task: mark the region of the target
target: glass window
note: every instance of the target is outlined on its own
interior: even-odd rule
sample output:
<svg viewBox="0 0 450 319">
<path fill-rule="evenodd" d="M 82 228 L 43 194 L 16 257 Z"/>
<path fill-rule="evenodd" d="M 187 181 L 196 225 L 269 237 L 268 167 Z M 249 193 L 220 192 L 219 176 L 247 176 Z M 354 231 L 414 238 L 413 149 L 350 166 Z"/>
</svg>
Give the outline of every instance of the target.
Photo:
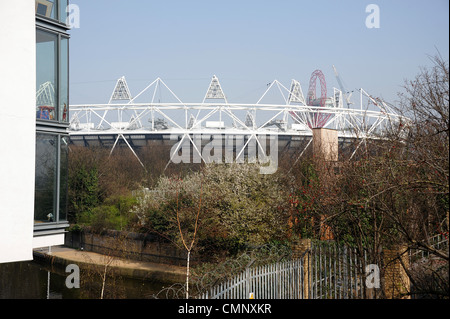
<svg viewBox="0 0 450 319">
<path fill-rule="evenodd" d="M 68 0 L 35 0 L 35 6 L 36 14 L 48 18 L 52 19 L 57 20 L 62 23 L 66 24 L 67 11 L 68 4 Z"/>
<path fill-rule="evenodd" d="M 36 35 L 36 54 L 37 58 L 36 77 L 36 115 L 37 119 L 42 120 L 57 121 L 68 122 L 68 112 L 69 104 L 68 100 L 69 70 L 69 39 L 63 36 L 58 37 L 56 33 L 48 32 L 38 29 Z M 58 38 L 60 40 L 58 46 Z"/>
<path fill-rule="evenodd" d="M 59 221 L 67 221 L 67 217 L 68 183 L 68 166 L 69 138 L 65 136 L 61 137 L 60 148 L 60 191 L 59 214 Z"/>
<path fill-rule="evenodd" d="M 56 217 L 55 210 L 54 210 L 56 199 L 57 165 L 57 136 L 48 134 L 40 134 L 38 133 L 36 137 L 36 169 L 35 184 L 35 210 L 34 214 L 35 223 L 56 222 Z"/>
<path fill-rule="evenodd" d="M 59 17 L 59 21 L 65 24 L 67 24 L 67 14 L 68 16 L 67 10 L 68 4 L 68 0 L 60 0 L 59 3 L 59 13 L 60 11 Z"/>
<path fill-rule="evenodd" d="M 47 32 L 38 29 L 36 32 L 36 83 L 36 105 L 37 119 L 44 120 L 56 120 L 57 84 L 57 48 L 58 36 L 55 34 Z"/>
<path fill-rule="evenodd" d="M 54 19 L 58 18 L 56 17 L 57 9 L 57 1 L 53 0 L 35 0 L 36 14 L 44 16 L 48 18 Z"/>
<path fill-rule="evenodd" d="M 67 202 L 68 172 L 68 143 L 69 141 L 67 136 L 60 136 L 57 134 L 37 133 L 36 138 L 36 158 L 35 197 L 35 212 L 34 214 L 35 224 L 50 223 L 65 221 L 67 220 Z"/>
<path fill-rule="evenodd" d="M 69 122 L 69 117 L 68 111 L 69 103 L 68 89 L 69 81 L 69 46 L 68 48 L 69 42 L 68 38 L 61 37 L 60 46 L 60 106 L 59 115 L 61 113 L 60 120 L 64 122 Z"/>
</svg>

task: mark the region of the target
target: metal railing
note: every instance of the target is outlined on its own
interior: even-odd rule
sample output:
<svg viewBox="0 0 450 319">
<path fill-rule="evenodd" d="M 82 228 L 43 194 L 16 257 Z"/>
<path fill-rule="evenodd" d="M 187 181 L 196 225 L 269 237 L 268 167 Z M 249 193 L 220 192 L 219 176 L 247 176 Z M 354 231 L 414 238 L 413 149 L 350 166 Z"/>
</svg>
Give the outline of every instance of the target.
<svg viewBox="0 0 450 319">
<path fill-rule="evenodd" d="M 364 272 L 366 260 L 366 254 L 363 256 L 358 255 L 356 249 L 348 247 L 344 245 L 340 245 L 332 241 L 313 241 L 311 247 L 310 257 L 311 255 L 309 274 L 310 286 L 309 299 L 351 299 L 364 298 Z"/>
<path fill-rule="evenodd" d="M 294 260 L 281 262 L 246 269 L 235 277 L 212 288 L 200 297 L 202 299 L 245 299 L 249 298 L 260 299 L 303 299 L 304 275 L 303 262 L 303 258 Z"/>
<path fill-rule="evenodd" d="M 448 234 L 437 234 L 429 239 L 427 245 L 433 249 L 437 250 L 446 251 L 448 254 L 449 245 Z M 409 251 L 410 261 L 412 263 L 416 261 L 421 259 L 430 257 L 431 252 L 427 249 L 423 249 L 417 248 L 419 249 L 412 249 Z"/>
<path fill-rule="evenodd" d="M 311 241 L 311 244 L 301 257 L 293 260 L 274 263 L 246 269 L 233 278 L 211 288 L 199 298 L 224 299 L 239 299 L 244 298 L 267 299 L 347 299 L 376 298 L 376 294 L 366 287 L 365 281 L 367 276 L 366 269 L 368 262 L 368 253 L 348 246 L 339 244 L 334 241 Z M 434 255 L 431 251 L 424 249 L 410 249 L 410 261 L 417 260 L 433 260 L 440 257 Z M 448 251 L 448 238 L 444 235 L 437 235 L 429 239 L 428 246 L 441 251 Z"/>
<path fill-rule="evenodd" d="M 318 242 L 311 243 L 311 248 L 306 251 L 301 258 L 246 269 L 234 277 L 211 288 L 205 293 L 201 295 L 200 299 L 239 299 L 244 298 L 267 299 L 351 299 L 364 298 L 365 294 L 364 275 L 364 265 L 367 257 L 362 258 L 358 255 L 356 250 L 343 245 L 339 245 L 334 242 Z"/>
</svg>

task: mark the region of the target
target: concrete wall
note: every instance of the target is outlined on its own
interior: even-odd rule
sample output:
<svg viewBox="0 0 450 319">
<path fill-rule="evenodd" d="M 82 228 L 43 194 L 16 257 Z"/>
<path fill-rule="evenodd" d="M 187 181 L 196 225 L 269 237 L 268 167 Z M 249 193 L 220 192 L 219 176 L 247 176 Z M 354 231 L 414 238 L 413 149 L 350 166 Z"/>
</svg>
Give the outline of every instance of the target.
<svg viewBox="0 0 450 319">
<path fill-rule="evenodd" d="M 82 249 L 86 251 L 90 251 L 102 254 L 148 262 L 160 263 L 181 266 L 186 266 L 186 251 L 178 248 L 173 244 L 165 239 L 153 234 L 145 234 L 126 232 L 122 232 L 111 230 L 106 231 L 101 234 L 92 232 L 87 229 L 79 232 L 70 232 L 66 233 L 65 246 L 78 249 Z M 191 262 L 195 262 L 195 258 L 191 258 Z"/>
<path fill-rule="evenodd" d="M 7 1 L 1 0 L 0 5 L 0 135 L 1 140 L 0 155 L 0 263 L 28 260 L 32 259 L 34 201 L 35 154 L 35 97 L 36 87 L 35 0 Z"/>
</svg>

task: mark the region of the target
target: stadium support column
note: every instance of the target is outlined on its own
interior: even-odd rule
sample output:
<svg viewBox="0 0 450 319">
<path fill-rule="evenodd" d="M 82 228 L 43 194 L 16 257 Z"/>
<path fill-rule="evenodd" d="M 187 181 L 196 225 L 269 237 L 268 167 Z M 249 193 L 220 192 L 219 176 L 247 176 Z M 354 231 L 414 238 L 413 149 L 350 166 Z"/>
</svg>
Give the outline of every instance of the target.
<svg viewBox="0 0 450 319">
<path fill-rule="evenodd" d="M 338 133 L 336 130 L 320 128 L 315 128 L 317 129 L 313 129 L 313 151 L 314 157 L 322 160 L 326 162 L 338 162 Z"/>
<path fill-rule="evenodd" d="M 316 168 L 321 185 L 325 188 L 335 184 L 336 173 L 338 168 L 338 133 L 336 130 L 320 128 L 313 129 L 313 155 Z M 334 236 L 329 226 L 326 222 L 326 216 L 322 215 L 317 222 L 319 222 L 320 228 L 319 237 L 320 235 L 321 240 L 332 240 Z"/>
</svg>

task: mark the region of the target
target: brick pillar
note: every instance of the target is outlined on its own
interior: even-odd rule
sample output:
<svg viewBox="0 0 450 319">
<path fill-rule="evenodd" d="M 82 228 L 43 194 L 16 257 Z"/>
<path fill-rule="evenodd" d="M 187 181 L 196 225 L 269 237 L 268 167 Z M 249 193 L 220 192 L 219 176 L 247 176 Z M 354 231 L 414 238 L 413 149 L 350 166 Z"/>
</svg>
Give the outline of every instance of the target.
<svg viewBox="0 0 450 319">
<path fill-rule="evenodd" d="M 292 242 L 292 248 L 293 256 L 292 254 L 293 259 L 303 258 L 303 282 L 302 289 L 303 299 L 309 299 L 309 288 L 310 280 L 311 258 L 311 252 L 310 254 L 311 246 L 311 239 L 297 239 Z"/>
<path fill-rule="evenodd" d="M 325 241 L 334 239 L 334 236 L 331 230 L 330 226 L 329 226 L 324 222 L 325 218 L 325 216 L 321 215 L 320 218 L 320 225 L 319 232 L 320 230 L 319 236 L 320 234 L 320 240 L 324 240 Z"/>
<path fill-rule="evenodd" d="M 410 292 L 410 280 L 403 265 L 406 267 L 409 267 L 409 256 L 408 251 L 406 246 L 399 245 L 390 249 L 384 249 L 384 256 L 385 272 L 384 276 L 385 282 L 385 295 L 387 299 L 410 299 L 410 295 L 406 295 Z"/>
</svg>

